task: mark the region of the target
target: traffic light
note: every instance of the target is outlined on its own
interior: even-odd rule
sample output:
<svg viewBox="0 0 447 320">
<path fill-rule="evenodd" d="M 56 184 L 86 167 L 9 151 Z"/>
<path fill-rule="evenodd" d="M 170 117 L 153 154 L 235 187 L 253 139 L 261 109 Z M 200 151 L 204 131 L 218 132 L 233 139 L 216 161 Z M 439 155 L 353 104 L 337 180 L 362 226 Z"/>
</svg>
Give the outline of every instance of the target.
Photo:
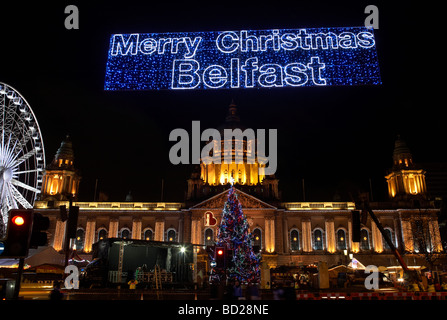
<svg viewBox="0 0 447 320">
<path fill-rule="evenodd" d="M 47 217 L 42 216 L 39 212 L 35 212 L 34 214 L 31 238 L 30 242 L 29 247 L 33 248 L 37 248 L 39 246 L 45 246 L 47 243 L 47 233 L 45 232 L 49 227 L 49 218 Z"/>
<path fill-rule="evenodd" d="M 225 247 L 216 247 L 215 250 L 215 256 L 216 268 L 220 268 L 224 269 L 226 266 L 226 251 Z"/>
<path fill-rule="evenodd" d="M 360 220 L 360 211 L 356 210 L 352 210 L 354 211 L 351 211 L 352 215 L 352 241 L 355 242 L 360 242 L 360 236 L 361 231 Z"/>
<path fill-rule="evenodd" d="M 79 212 L 79 207 L 77 206 L 70 206 L 69 210 L 67 230 L 67 235 L 68 239 L 75 238 L 76 238 L 77 225 Z"/>
<path fill-rule="evenodd" d="M 33 224 L 33 209 L 13 209 L 9 211 L 9 215 L 6 239 L 3 242 L 3 252 L 0 253 L 0 257 L 13 257 L 18 258 L 27 256 L 28 252 L 31 235 L 32 228 Z"/>
</svg>

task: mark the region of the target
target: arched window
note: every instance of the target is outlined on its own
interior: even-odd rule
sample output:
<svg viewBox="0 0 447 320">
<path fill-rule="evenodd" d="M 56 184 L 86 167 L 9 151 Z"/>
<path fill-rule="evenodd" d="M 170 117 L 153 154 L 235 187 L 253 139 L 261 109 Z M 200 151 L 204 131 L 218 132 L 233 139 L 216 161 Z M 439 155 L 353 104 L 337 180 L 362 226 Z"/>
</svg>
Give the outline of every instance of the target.
<svg viewBox="0 0 447 320">
<path fill-rule="evenodd" d="M 204 235 L 205 237 L 205 246 L 210 246 L 214 245 L 214 232 L 212 228 L 207 228 L 205 231 Z"/>
<path fill-rule="evenodd" d="M 391 228 L 384 228 L 385 234 L 387 235 L 388 239 L 390 239 L 393 244 L 395 244 L 394 238 L 393 236 L 393 232 Z M 383 243 L 385 251 L 386 250 L 391 250 L 391 248 L 386 241 L 384 237 L 383 239 Z"/>
<path fill-rule="evenodd" d="M 98 241 L 102 240 L 107 239 L 108 235 L 107 230 L 104 228 L 102 228 L 98 230 Z"/>
<path fill-rule="evenodd" d="M 78 251 L 82 251 L 84 247 L 85 236 L 85 232 L 84 230 L 80 228 L 81 229 L 77 229 L 76 234 L 76 238 L 75 243 L 77 252 Z"/>
<path fill-rule="evenodd" d="M 296 229 L 292 229 L 290 232 L 290 248 L 293 252 L 294 251 L 300 250 L 299 243 L 299 231 Z"/>
<path fill-rule="evenodd" d="M 367 229 L 361 229 L 360 248 L 362 250 L 370 250 L 370 246 L 369 233 Z"/>
<path fill-rule="evenodd" d="M 153 239 L 153 231 L 150 229 L 146 229 L 144 232 L 144 237 L 143 239 L 147 241 L 152 241 Z"/>
<path fill-rule="evenodd" d="M 259 228 L 255 228 L 253 231 L 253 249 L 255 253 L 258 253 L 262 248 L 262 233 L 260 229 Z"/>
<path fill-rule="evenodd" d="M 315 229 L 313 233 L 313 246 L 314 250 L 322 250 L 324 249 L 323 244 L 323 231 L 320 229 Z"/>
<path fill-rule="evenodd" d="M 167 234 L 167 240 L 170 242 L 175 242 L 176 240 L 176 233 L 175 229 L 168 229 Z"/>
<path fill-rule="evenodd" d="M 129 229 L 128 228 L 125 228 L 121 229 L 120 233 L 120 237 L 123 239 L 130 239 L 131 237 L 131 233 Z"/>
<path fill-rule="evenodd" d="M 346 240 L 346 234 L 345 230 L 341 229 L 340 228 L 337 232 L 337 249 L 339 250 L 343 250 L 347 249 Z"/>
</svg>

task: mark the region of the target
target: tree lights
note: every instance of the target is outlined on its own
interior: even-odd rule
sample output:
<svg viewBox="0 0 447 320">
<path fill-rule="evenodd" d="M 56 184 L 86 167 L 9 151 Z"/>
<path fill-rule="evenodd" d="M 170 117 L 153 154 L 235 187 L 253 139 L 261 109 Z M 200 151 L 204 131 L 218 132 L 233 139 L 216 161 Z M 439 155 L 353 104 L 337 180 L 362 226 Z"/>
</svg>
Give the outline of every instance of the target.
<svg viewBox="0 0 447 320">
<path fill-rule="evenodd" d="M 253 236 L 249 231 L 249 226 L 246 218 L 242 211 L 242 207 L 237 197 L 234 187 L 232 186 L 229 191 L 227 200 L 223 209 L 222 220 L 218 232 L 218 238 L 216 248 L 216 267 L 219 267 L 218 258 L 227 259 L 225 265 L 226 269 L 215 268 L 214 272 L 214 276 L 219 279 L 224 272 L 231 279 L 237 279 L 243 282 L 257 282 L 260 278 L 260 256 L 253 251 Z M 227 252 L 231 252 L 231 254 L 224 257 Z"/>
</svg>

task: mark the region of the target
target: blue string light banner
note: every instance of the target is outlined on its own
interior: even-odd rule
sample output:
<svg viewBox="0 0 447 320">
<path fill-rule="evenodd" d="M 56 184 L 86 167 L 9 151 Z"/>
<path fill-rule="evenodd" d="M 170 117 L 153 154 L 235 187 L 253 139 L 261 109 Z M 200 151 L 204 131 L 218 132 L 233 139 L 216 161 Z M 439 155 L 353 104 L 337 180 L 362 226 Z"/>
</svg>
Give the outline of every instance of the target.
<svg viewBox="0 0 447 320">
<path fill-rule="evenodd" d="M 111 35 L 105 77 L 105 90 L 161 90 L 166 89 L 181 90 L 204 89 L 261 88 L 313 86 L 356 85 L 380 85 L 381 81 L 373 29 L 364 27 L 338 27 L 328 28 L 253 30 L 209 32 L 167 33 L 149 33 L 115 34 Z"/>
</svg>

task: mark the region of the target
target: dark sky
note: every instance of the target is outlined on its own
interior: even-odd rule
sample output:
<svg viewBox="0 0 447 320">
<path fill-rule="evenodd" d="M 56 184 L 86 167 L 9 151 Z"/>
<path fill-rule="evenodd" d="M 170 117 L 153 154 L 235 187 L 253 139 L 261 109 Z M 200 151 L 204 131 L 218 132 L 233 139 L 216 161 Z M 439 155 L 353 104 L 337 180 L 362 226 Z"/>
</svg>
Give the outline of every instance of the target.
<svg viewBox="0 0 447 320">
<path fill-rule="evenodd" d="M 301 179 L 305 179 L 307 200 L 331 201 L 335 191 L 355 184 L 367 189 L 371 177 L 375 199 L 384 199 L 386 191 L 384 176 L 391 165 L 395 136 L 400 133 L 407 141 L 417 162 L 445 162 L 445 103 L 442 73 L 444 54 L 436 24 L 442 21 L 439 8 L 392 1 L 326 1 L 260 1 L 254 4 L 235 2 L 165 2 L 155 5 L 150 1 L 141 2 L 121 1 L 115 4 L 109 1 L 37 2 L 33 4 L 18 1 L 3 7 L 0 28 L 2 34 L 0 80 L 17 89 L 27 100 L 35 113 L 43 134 L 47 162 L 51 161 L 65 135 L 70 134 L 74 146 L 76 166 L 82 173 L 80 200 L 93 200 L 95 180 L 99 178 L 99 189 L 109 195 L 111 200 L 122 201 L 130 189 L 136 201 L 160 201 L 161 178 L 165 185 L 165 201 L 182 201 L 191 166 L 170 164 L 168 154 L 173 144 L 168 138 L 171 130 L 181 128 L 191 131 L 191 120 L 200 120 L 202 128 L 217 127 L 224 121 L 229 103 L 234 99 L 243 123 L 250 128 L 278 129 L 278 176 L 285 201 L 302 201 Z M 379 28 L 375 34 L 383 84 L 379 86 L 285 88 L 268 89 L 104 92 L 104 74 L 110 35 L 114 33 L 136 33 L 320 27 L 362 26 L 366 17 L 363 10 L 369 3 L 379 7 Z M 80 30 L 64 29 L 64 8 L 70 4 L 78 5 L 80 15 Z"/>
</svg>

